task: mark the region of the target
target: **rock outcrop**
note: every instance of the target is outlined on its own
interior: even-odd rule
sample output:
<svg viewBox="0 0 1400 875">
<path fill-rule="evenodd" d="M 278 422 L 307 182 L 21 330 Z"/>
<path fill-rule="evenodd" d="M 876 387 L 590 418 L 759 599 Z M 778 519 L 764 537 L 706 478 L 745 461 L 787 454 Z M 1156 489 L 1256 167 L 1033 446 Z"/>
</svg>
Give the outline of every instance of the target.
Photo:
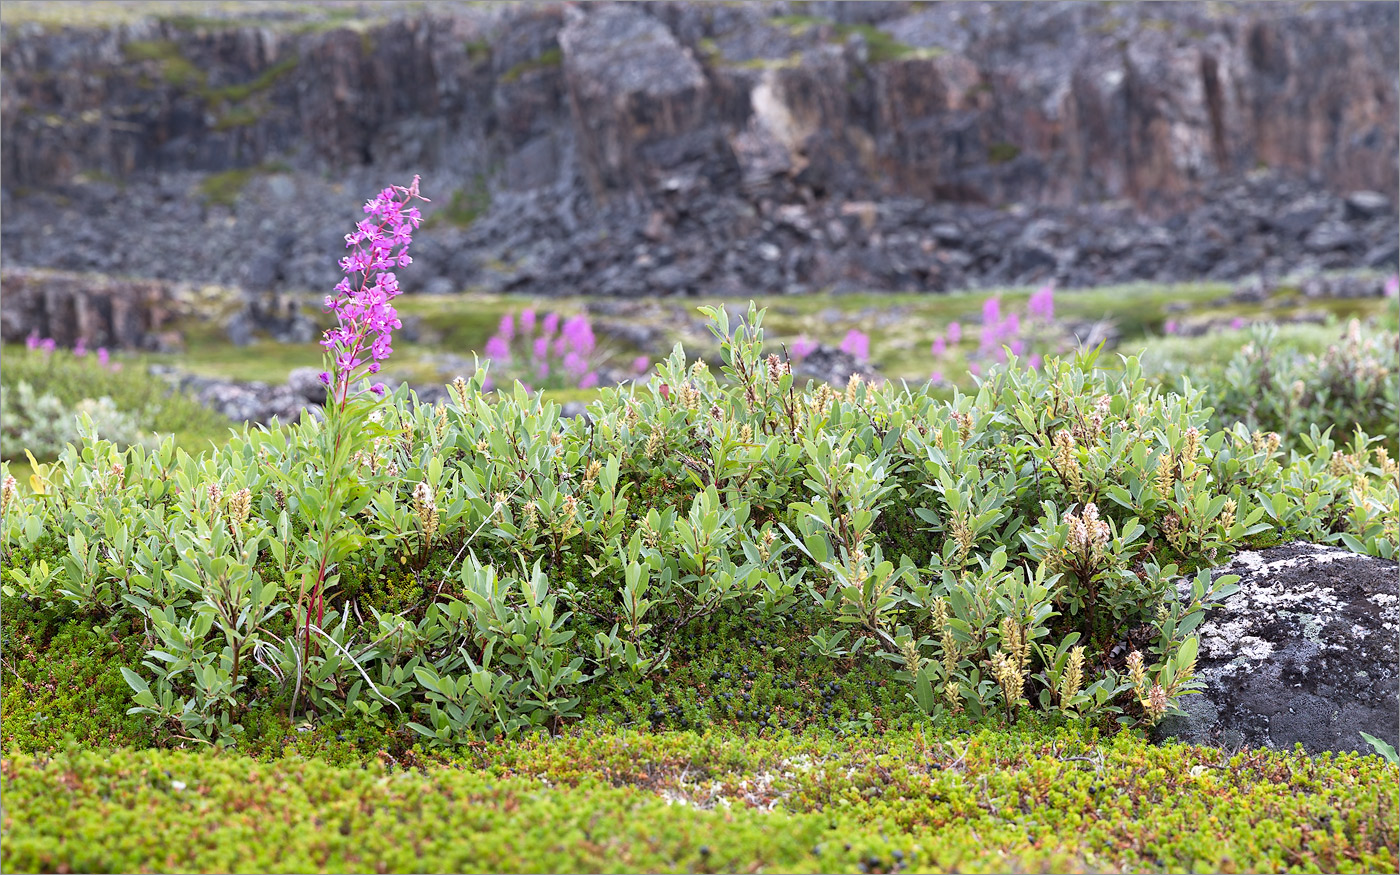
<svg viewBox="0 0 1400 875">
<path fill-rule="evenodd" d="M 1400 183 L 1396 77 L 1399 12 L 1393 4 L 787 3 L 361 5 L 359 20 L 272 9 L 223 18 L 147 17 L 104 28 L 4 23 L 0 86 L 0 192 L 7 219 L 0 240 L 6 263 L 242 285 L 252 293 L 329 288 L 342 227 L 368 193 L 415 172 L 423 174 L 438 223 L 421 233 L 408 290 L 603 294 L 744 294 L 850 288 L 929 291 L 1056 280 L 1063 287 L 1135 280 L 1232 279 L 1251 274 L 1396 265 L 1394 192 Z"/>
<path fill-rule="evenodd" d="M 726 141 L 747 132 L 787 148 L 789 168 L 823 194 L 853 197 L 898 194 L 989 202 L 1077 202 L 1126 197 L 1146 206 L 1197 193 L 1216 179 L 1262 164 L 1312 173 L 1339 190 L 1397 188 L 1397 10 L 1389 4 L 1238 4 L 1223 10 L 1205 2 L 1138 5 L 1052 2 L 991 6 L 972 2 L 786 5 L 680 3 L 520 4 L 513 9 L 375 10 L 383 20 L 351 26 L 296 27 L 270 20 L 148 19 L 108 29 L 6 27 L 4 176 L 9 186 L 51 185 L 88 171 L 121 177 L 142 169 L 222 171 L 298 152 L 335 167 L 369 162 L 434 167 L 468 162 L 479 171 L 511 149 L 540 150 L 532 118 L 546 115 L 572 134 L 584 173 L 600 194 L 651 187 L 645 175 L 699 162 L 735 163 Z"/>
<path fill-rule="evenodd" d="M 1205 682 L 1204 694 L 1184 696 L 1181 703 L 1188 716 L 1167 718 L 1159 727 L 1158 736 L 1231 748 L 1247 745 L 1291 749 L 1299 742 L 1310 752 L 1372 749 L 1359 733 L 1364 731 L 1395 746 L 1400 744 L 1400 679 L 1397 675 L 1397 637 L 1400 633 L 1400 568 L 1397 563 L 1356 554 L 1334 547 L 1297 543 L 1260 551 L 1245 551 L 1214 573 L 1240 575 L 1239 591 L 1208 613 L 1201 627 L 1197 674 Z"/>
<path fill-rule="evenodd" d="M 283 341 L 309 342 L 317 333 L 314 322 L 302 312 L 299 302 L 278 293 L 249 294 L 236 287 L 106 275 L 8 266 L 0 278 L 0 293 L 5 303 L 0 312 L 0 339 L 7 343 L 21 343 L 31 336 L 54 339 L 61 347 L 73 347 L 81 341 L 90 348 L 99 347 L 175 351 L 185 343 L 179 327 L 199 322 L 222 324 L 235 344 L 250 342 L 256 333 Z"/>
</svg>

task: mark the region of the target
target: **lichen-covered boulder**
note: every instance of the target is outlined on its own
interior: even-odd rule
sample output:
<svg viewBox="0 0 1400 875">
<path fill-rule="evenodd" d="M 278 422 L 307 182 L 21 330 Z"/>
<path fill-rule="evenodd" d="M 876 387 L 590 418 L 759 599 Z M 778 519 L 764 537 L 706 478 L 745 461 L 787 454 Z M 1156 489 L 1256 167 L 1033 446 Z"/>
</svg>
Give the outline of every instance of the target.
<svg viewBox="0 0 1400 875">
<path fill-rule="evenodd" d="M 1305 543 L 1294 543 L 1261 551 L 1245 551 L 1212 573 L 1240 575 L 1239 591 L 1209 613 L 1198 630 L 1200 645 L 1197 672 L 1205 687 L 1202 694 L 1185 696 L 1180 703 L 1187 717 L 1169 717 L 1158 726 L 1158 737 L 1230 748 L 1255 745 L 1291 750 L 1299 742 L 1310 752 L 1372 749 L 1359 733 L 1366 732 L 1395 746 L 1400 740 L 1400 682 L 1397 678 L 1397 632 L 1400 626 L 1400 564 L 1331 547 Z"/>
</svg>

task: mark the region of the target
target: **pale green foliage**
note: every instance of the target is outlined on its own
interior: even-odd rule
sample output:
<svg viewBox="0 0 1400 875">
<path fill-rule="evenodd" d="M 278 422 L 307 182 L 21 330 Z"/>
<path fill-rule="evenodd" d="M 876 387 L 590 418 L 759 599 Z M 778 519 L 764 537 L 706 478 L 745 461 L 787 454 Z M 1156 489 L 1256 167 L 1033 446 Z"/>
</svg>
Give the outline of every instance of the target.
<svg viewBox="0 0 1400 875">
<path fill-rule="evenodd" d="M 55 458 L 67 444 L 80 441 L 84 434 L 96 434 L 122 447 L 138 444 L 150 445 L 154 439 L 152 435 L 142 435 L 138 416 L 119 410 L 111 397 L 86 398 L 69 407 L 51 393 L 37 394 L 31 384 L 21 380 L 12 389 L 0 385 L 0 417 L 7 444 L 26 449 L 42 460 Z"/>
<path fill-rule="evenodd" d="M 551 729 L 574 716 L 599 677 L 630 684 L 664 671 L 685 632 L 716 620 L 790 626 L 818 657 L 889 661 L 923 712 L 1014 716 L 1023 708 L 1117 715 L 1125 724 L 1153 723 L 1193 689 L 1194 631 L 1208 606 L 1229 592 L 1230 580 L 1181 574 L 1218 563 L 1233 550 L 1297 536 L 1393 557 L 1400 506 L 1394 462 L 1360 434 L 1344 447 L 1314 428 L 1286 458 L 1277 440 L 1242 426 L 1212 433 L 1200 394 L 1154 391 L 1133 358 L 1108 371 L 1092 355 L 1048 363 L 1040 374 L 1008 367 L 947 402 L 900 386 L 797 387 L 782 360 L 764 353 L 760 312 L 752 308 L 737 327 L 722 310 L 710 311 L 723 349 L 719 368 L 689 360 L 679 346 L 656 369 L 650 386 L 606 390 L 585 419 L 561 420 L 557 406 L 525 393 L 484 395 L 484 373 L 454 385 L 449 405 L 420 405 L 404 389 L 383 401 L 360 395 L 341 419 L 241 432 L 216 452 L 193 457 L 172 446 L 121 448 L 98 438 L 64 450 L 43 495 L 18 497 L 0 523 L 7 555 L 5 592 L 97 615 L 140 610 L 152 628 L 145 673 L 128 675 L 138 703 L 174 734 L 210 740 L 232 736 L 250 707 L 289 708 L 299 717 L 349 715 L 382 727 L 409 724 L 432 744 L 457 745 L 480 736 Z M 1120 641 L 1140 655 L 1131 666 L 1104 656 Z"/>
</svg>

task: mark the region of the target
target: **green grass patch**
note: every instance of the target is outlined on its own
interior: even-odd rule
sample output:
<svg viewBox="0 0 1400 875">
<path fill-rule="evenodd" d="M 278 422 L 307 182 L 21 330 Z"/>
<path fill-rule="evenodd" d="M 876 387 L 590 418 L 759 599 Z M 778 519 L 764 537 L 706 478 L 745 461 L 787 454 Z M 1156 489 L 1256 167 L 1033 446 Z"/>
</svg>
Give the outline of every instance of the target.
<svg viewBox="0 0 1400 875">
<path fill-rule="evenodd" d="M 256 168 L 236 168 L 207 176 L 199 183 L 199 192 L 209 204 L 232 206 L 246 185 L 257 172 Z"/>
<path fill-rule="evenodd" d="M 488 62 L 492 55 L 492 49 L 490 41 L 485 39 L 480 39 L 466 42 L 464 46 L 468 59 L 474 65 Z"/>
<path fill-rule="evenodd" d="M 7 394 L 16 391 L 19 383 L 26 382 L 40 395 L 51 395 L 69 411 L 85 399 L 111 398 L 118 410 L 135 415 L 146 433 L 173 434 L 181 446 L 194 453 L 210 449 L 227 438 L 232 425 L 224 416 L 201 405 L 190 397 L 170 390 L 165 381 L 148 376 L 144 357 L 114 356 L 112 361 L 122 367 L 118 372 L 96 366 L 91 354 L 82 360 L 62 350 L 48 356 L 17 345 L 6 345 L 3 352 L 5 364 L 0 382 Z M 0 431 L 5 437 L 3 458 L 25 459 L 15 421 L 0 424 Z"/>
<path fill-rule="evenodd" d="M 860 34 L 867 46 L 869 61 L 879 63 L 911 59 L 924 59 L 936 57 L 943 53 L 939 48 L 918 48 L 899 41 L 886 32 L 871 24 L 838 24 L 827 18 L 800 14 L 778 15 L 769 20 L 770 24 L 788 29 L 794 36 L 800 36 L 814 28 L 825 25 L 831 27 L 832 39 L 836 41 L 844 41 L 853 34 Z"/>
<path fill-rule="evenodd" d="M 213 130 L 221 132 L 241 127 L 247 127 L 255 124 L 264 116 L 260 110 L 246 106 L 234 106 L 220 114 L 213 126 Z"/>
</svg>

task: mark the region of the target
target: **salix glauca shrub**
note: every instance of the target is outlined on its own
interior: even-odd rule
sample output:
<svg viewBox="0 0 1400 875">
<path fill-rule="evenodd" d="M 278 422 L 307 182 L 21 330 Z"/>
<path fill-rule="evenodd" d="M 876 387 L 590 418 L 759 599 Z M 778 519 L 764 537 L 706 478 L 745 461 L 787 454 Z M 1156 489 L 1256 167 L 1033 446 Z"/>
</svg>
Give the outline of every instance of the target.
<svg viewBox="0 0 1400 875">
<path fill-rule="evenodd" d="M 1046 362 L 1038 372 L 1007 366 L 946 403 L 916 388 L 886 384 L 798 385 L 780 351 L 763 343 L 763 313 L 753 306 L 737 322 L 721 308 L 708 311 L 722 350 L 715 364 L 690 359 L 679 346 L 657 366 L 649 385 L 604 389 L 585 419 L 561 419 L 558 406 L 522 389 L 487 393 L 484 371 L 452 384 L 445 405 L 421 404 L 404 388 L 381 399 L 327 374 L 344 410 L 288 430 L 249 429 L 208 455 L 90 441 L 41 471 L 40 491 L 6 490 L 1 513 L 7 597 L 102 620 L 129 615 L 146 629 L 149 653 L 128 677 L 140 708 L 173 737 L 227 740 L 259 709 L 310 719 L 342 719 L 411 732 L 428 744 L 453 746 L 483 737 L 555 729 L 619 691 L 660 679 L 684 657 L 686 638 L 703 632 L 742 635 L 778 626 L 832 673 L 862 664 L 903 684 L 914 712 L 1008 720 L 1029 708 L 1136 725 L 1155 723 L 1194 687 L 1195 627 L 1234 582 L 1206 571 L 1238 548 L 1307 537 L 1382 556 L 1395 555 L 1400 508 L 1394 460 L 1363 434 L 1341 447 L 1325 430 L 1297 436 L 1303 449 L 1284 455 L 1279 437 L 1242 426 L 1212 432 L 1199 392 L 1165 393 L 1150 387 L 1131 358 L 1108 370 L 1091 355 Z"/>
</svg>

